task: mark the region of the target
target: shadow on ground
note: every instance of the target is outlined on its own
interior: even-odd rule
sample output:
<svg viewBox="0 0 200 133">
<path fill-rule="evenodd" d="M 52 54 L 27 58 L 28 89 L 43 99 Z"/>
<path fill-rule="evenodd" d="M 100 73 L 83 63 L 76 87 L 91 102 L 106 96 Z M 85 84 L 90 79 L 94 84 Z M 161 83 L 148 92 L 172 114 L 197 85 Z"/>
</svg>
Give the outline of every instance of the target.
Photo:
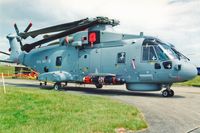
<svg viewBox="0 0 200 133">
<path fill-rule="evenodd" d="M 155 91 L 155 93 L 151 93 L 142 91 L 138 92 L 140 91 L 135 91 L 121 90 L 117 88 L 118 89 L 99 89 L 88 87 L 78 87 L 66 86 L 68 87 L 64 87 L 59 91 L 63 91 L 78 92 L 88 94 L 102 95 L 109 96 L 133 96 L 152 97 L 163 98 L 161 94 L 161 93 Z M 38 88 L 48 90 L 52 90 L 52 86 L 48 86 L 50 85 L 40 87 L 39 85 L 31 84 L 19 84 L 9 83 L 9 85 L 11 85 L 25 87 Z M 176 95 L 173 97 L 169 97 L 172 98 L 186 98 L 183 96 Z"/>
</svg>

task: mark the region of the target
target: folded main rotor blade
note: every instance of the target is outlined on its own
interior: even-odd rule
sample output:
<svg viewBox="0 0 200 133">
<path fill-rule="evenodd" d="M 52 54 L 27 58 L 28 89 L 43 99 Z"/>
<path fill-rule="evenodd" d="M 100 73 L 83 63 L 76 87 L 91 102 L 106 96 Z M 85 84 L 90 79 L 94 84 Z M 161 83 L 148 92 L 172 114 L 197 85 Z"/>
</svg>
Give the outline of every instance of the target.
<svg viewBox="0 0 200 133">
<path fill-rule="evenodd" d="M 24 39 L 25 39 L 30 36 L 33 38 L 41 34 L 43 34 L 48 33 L 61 31 L 66 30 L 75 26 L 76 26 L 82 22 L 88 19 L 89 18 L 85 18 L 85 19 L 80 20 L 68 23 L 58 25 L 45 28 L 40 29 L 38 30 L 27 32 L 19 33 L 19 36 Z"/>
<path fill-rule="evenodd" d="M 38 41 L 31 44 L 26 44 L 22 46 L 22 50 L 28 52 L 35 48 L 35 47 L 51 41 L 61 38 L 74 33 L 78 32 L 82 30 L 84 30 L 90 27 L 98 24 L 100 22 L 97 20 L 93 20 L 95 21 L 91 21 L 85 22 L 85 23 L 75 27 L 67 30 L 65 31 L 54 35 L 43 39 Z"/>
<path fill-rule="evenodd" d="M 0 52 L 1 53 L 6 55 L 10 55 L 11 54 L 1 51 Z"/>
</svg>

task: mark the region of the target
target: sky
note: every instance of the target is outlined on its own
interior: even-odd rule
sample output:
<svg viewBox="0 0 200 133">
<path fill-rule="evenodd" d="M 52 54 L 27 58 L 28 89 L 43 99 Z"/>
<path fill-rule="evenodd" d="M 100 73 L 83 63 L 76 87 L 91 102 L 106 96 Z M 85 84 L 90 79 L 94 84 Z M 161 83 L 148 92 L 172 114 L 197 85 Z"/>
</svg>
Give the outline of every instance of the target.
<svg viewBox="0 0 200 133">
<path fill-rule="evenodd" d="M 8 41 L 6 37 L 7 34 L 15 32 L 12 24 L 17 23 L 20 31 L 24 31 L 27 25 L 31 22 L 33 23 L 31 30 L 73 21 L 81 19 L 88 17 L 105 16 L 116 19 L 120 20 L 120 25 L 116 27 L 116 31 L 122 33 L 139 34 L 140 32 L 144 32 L 144 35 L 153 36 L 165 41 L 169 42 L 175 45 L 175 47 L 185 55 L 191 59 L 191 62 L 197 66 L 200 66 L 200 0 L 132 0 L 64 0 L 0 0 L 0 51 L 8 51 L 9 46 Z M 23 43 L 34 42 L 31 38 L 27 40 L 23 41 Z M 0 54 L 0 59 L 1 59 L 6 57 Z"/>
</svg>

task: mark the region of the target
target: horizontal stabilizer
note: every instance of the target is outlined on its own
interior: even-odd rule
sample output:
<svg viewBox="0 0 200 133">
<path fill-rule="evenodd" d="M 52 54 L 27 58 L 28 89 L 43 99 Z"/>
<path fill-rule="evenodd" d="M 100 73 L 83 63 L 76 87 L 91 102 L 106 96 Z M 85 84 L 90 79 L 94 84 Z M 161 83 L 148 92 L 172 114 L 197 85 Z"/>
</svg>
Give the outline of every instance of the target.
<svg viewBox="0 0 200 133">
<path fill-rule="evenodd" d="M 2 54 L 9 55 L 11 54 L 1 51 L 0 52 Z"/>
<path fill-rule="evenodd" d="M 9 60 L 8 60 L 0 60 L 0 62 L 11 63 L 17 63 Z"/>
</svg>

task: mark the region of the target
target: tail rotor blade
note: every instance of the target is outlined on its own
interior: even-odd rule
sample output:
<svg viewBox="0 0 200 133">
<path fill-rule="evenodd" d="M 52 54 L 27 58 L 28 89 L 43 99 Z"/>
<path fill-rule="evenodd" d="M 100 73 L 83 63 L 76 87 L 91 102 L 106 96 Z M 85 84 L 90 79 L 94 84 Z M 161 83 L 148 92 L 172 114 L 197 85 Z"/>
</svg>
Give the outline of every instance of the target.
<svg viewBox="0 0 200 133">
<path fill-rule="evenodd" d="M 16 23 L 14 25 L 15 30 L 17 34 L 18 36 L 19 34 L 19 30 Z"/>
<path fill-rule="evenodd" d="M 20 44 L 21 48 L 23 45 L 21 39 L 19 36 L 19 30 L 16 23 L 14 25 L 15 30 L 17 34 L 18 35 L 17 40 Z M 29 30 L 31 28 L 28 28 L 32 26 L 29 26 L 33 24 L 30 23 L 28 27 L 25 29 Z"/>
<path fill-rule="evenodd" d="M 25 30 L 24 31 L 25 33 L 29 31 L 29 30 L 32 26 L 32 23 L 29 23 L 29 24 Z"/>
<path fill-rule="evenodd" d="M 17 38 L 18 43 L 19 41 L 21 48 L 23 45 L 21 39 L 18 37 Z"/>
</svg>

